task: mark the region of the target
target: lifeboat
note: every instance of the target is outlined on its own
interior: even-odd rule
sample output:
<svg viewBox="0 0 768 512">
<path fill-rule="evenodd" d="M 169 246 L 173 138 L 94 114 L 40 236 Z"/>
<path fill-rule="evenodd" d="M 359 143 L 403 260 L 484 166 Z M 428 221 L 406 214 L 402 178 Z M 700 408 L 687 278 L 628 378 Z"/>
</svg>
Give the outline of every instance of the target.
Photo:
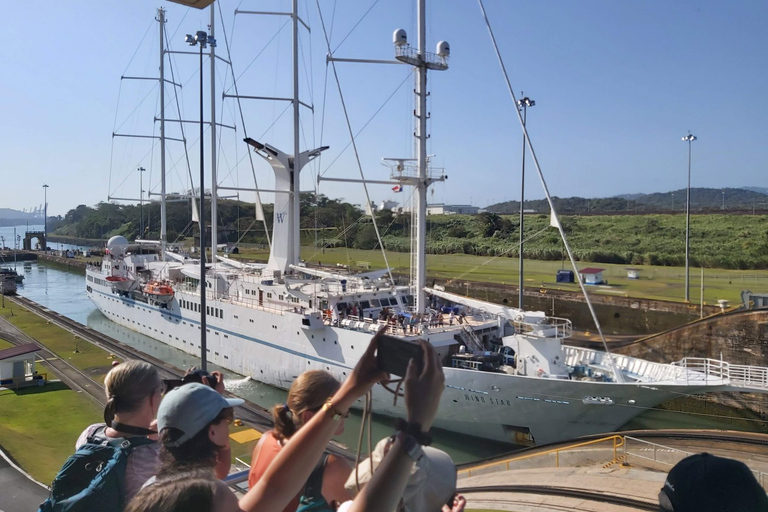
<svg viewBox="0 0 768 512">
<path fill-rule="evenodd" d="M 165 304 L 171 301 L 174 297 L 174 291 L 171 285 L 164 281 L 150 281 L 144 286 L 143 291 L 147 297 L 159 303 Z"/>
<path fill-rule="evenodd" d="M 128 291 L 132 288 L 134 284 L 134 280 L 132 277 L 115 275 L 110 275 L 105 278 L 113 287 L 113 289 L 120 291 Z"/>
</svg>

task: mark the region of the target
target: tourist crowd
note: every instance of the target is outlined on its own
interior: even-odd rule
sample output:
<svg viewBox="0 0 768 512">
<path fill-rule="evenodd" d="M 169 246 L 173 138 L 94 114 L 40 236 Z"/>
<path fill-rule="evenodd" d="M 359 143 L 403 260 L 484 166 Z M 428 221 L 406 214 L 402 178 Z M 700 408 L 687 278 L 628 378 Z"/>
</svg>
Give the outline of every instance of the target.
<svg viewBox="0 0 768 512">
<path fill-rule="evenodd" d="M 367 350 L 347 379 L 340 383 L 325 371 L 308 371 L 298 377 L 289 390 L 287 401 L 273 408 L 274 428 L 261 437 L 252 455 L 247 492 L 238 496 L 223 480 L 230 472 L 229 426 L 242 399 L 224 397 L 223 374 L 192 371 L 180 381 L 162 380 L 152 364 L 132 360 L 114 366 L 105 379 L 106 403 L 103 423 L 87 426 L 75 444 L 76 452 L 65 464 L 53 483 L 50 498 L 41 505 L 40 512 L 68 511 L 139 512 L 327 512 L 462 512 L 467 501 L 456 493 L 456 468 L 448 454 L 431 447 L 430 430 L 444 386 L 443 369 L 430 343 L 420 341 L 424 363 L 422 369 L 411 359 L 404 380 L 406 419 L 397 421 L 394 434 L 378 442 L 368 457 L 353 468 L 346 459 L 326 453 L 331 437 L 342 433 L 351 406 L 390 376 L 378 369 L 376 355 L 380 333 L 372 338 Z M 748 467 L 740 462 L 701 453 L 683 460 L 671 470 L 659 495 L 660 512 L 756 511 L 768 512 L 768 498 Z"/>
</svg>

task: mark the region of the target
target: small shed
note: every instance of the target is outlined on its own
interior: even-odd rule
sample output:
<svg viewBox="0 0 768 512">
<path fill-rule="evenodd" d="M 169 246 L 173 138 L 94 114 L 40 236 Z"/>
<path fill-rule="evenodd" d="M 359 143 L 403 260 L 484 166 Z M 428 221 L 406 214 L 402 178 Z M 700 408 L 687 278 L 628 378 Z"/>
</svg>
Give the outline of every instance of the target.
<svg viewBox="0 0 768 512">
<path fill-rule="evenodd" d="M 21 345 L 9 348 L 4 350 L 0 350 L 0 385 L 17 387 L 24 385 L 32 385 L 43 378 L 35 372 L 35 353 L 41 350 L 39 346 L 33 343 Z"/>
<path fill-rule="evenodd" d="M 627 275 L 628 279 L 639 279 L 639 273 L 640 269 L 632 267 L 630 267 L 626 269 L 627 271 Z"/>
<path fill-rule="evenodd" d="M 556 276 L 556 282 L 561 283 L 559 282 L 568 283 L 574 283 L 574 274 L 572 270 L 558 270 Z"/>
<path fill-rule="evenodd" d="M 602 272 L 606 269 L 596 268 L 586 268 L 580 270 L 579 273 L 581 279 L 584 284 L 596 285 L 604 283 Z"/>
</svg>

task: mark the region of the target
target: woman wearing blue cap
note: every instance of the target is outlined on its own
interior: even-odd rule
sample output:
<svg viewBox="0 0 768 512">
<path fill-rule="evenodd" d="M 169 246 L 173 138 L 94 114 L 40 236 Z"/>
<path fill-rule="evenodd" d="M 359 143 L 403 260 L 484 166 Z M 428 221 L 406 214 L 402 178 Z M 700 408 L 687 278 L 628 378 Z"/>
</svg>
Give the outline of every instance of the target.
<svg viewBox="0 0 768 512">
<path fill-rule="evenodd" d="M 280 512 L 303 487 L 343 418 L 348 416 L 350 407 L 377 383 L 389 377 L 377 368 L 376 357 L 378 334 L 372 340 L 364 355 L 336 393 L 327 399 L 320 411 L 311 418 L 279 453 L 255 487 L 239 500 L 223 482 L 217 481 L 212 510 L 230 512 Z M 167 394 L 158 412 L 158 424 L 164 448 L 172 458 L 186 450 L 185 444 L 197 441 L 203 448 L 208 442 L 220 447 L 226 445 L 228 437 L 228 413 L 224 412 L 235 404 L 212 390 L 190 384 Z M 412 464 L 424 454 L 415 436 L 399 431 L 392 447 L 369 483 L 354 501 L 350 512 L 389 512 L 395 508 L 407 483 Z M 409 432 L 416 428 L 424 432 L 428 431 L 434 418 L 444 386 L 444 377 L 440 363 L 431 345 L 421 341 L 425 363 L 422 371 L 411 361 L 405 378 L 406 404 Z M 175 511 L 166 497 L 162 507 L 146 488 L 136 496 L 128 508 L 128 512 Z M 174 459 L 161 472 L 161 476 L 174 466 L 177 471 L 187 462 Z"/>
</svg>

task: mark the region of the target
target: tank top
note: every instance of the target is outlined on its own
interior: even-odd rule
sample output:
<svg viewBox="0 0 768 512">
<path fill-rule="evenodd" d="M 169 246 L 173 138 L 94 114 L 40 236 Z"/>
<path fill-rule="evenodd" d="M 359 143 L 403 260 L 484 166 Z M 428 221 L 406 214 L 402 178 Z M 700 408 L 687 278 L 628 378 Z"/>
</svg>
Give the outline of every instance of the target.
<svg viewBox="0 0 768 512">
<path fill-rule="evenodd" d="M 249 488 L 253 488 L 262 477 L 271 463 L 275 458 L 282 448 L 282 446 L 274 436 L 273 431 L 269 431 L 262 436 L 254 450 L 254 456 L 252 460 L 248 478 Z M 286 507 L 283 512 L 296 512 L 300 504 L 298 495 L 297 494 Z"/>
</svg>

